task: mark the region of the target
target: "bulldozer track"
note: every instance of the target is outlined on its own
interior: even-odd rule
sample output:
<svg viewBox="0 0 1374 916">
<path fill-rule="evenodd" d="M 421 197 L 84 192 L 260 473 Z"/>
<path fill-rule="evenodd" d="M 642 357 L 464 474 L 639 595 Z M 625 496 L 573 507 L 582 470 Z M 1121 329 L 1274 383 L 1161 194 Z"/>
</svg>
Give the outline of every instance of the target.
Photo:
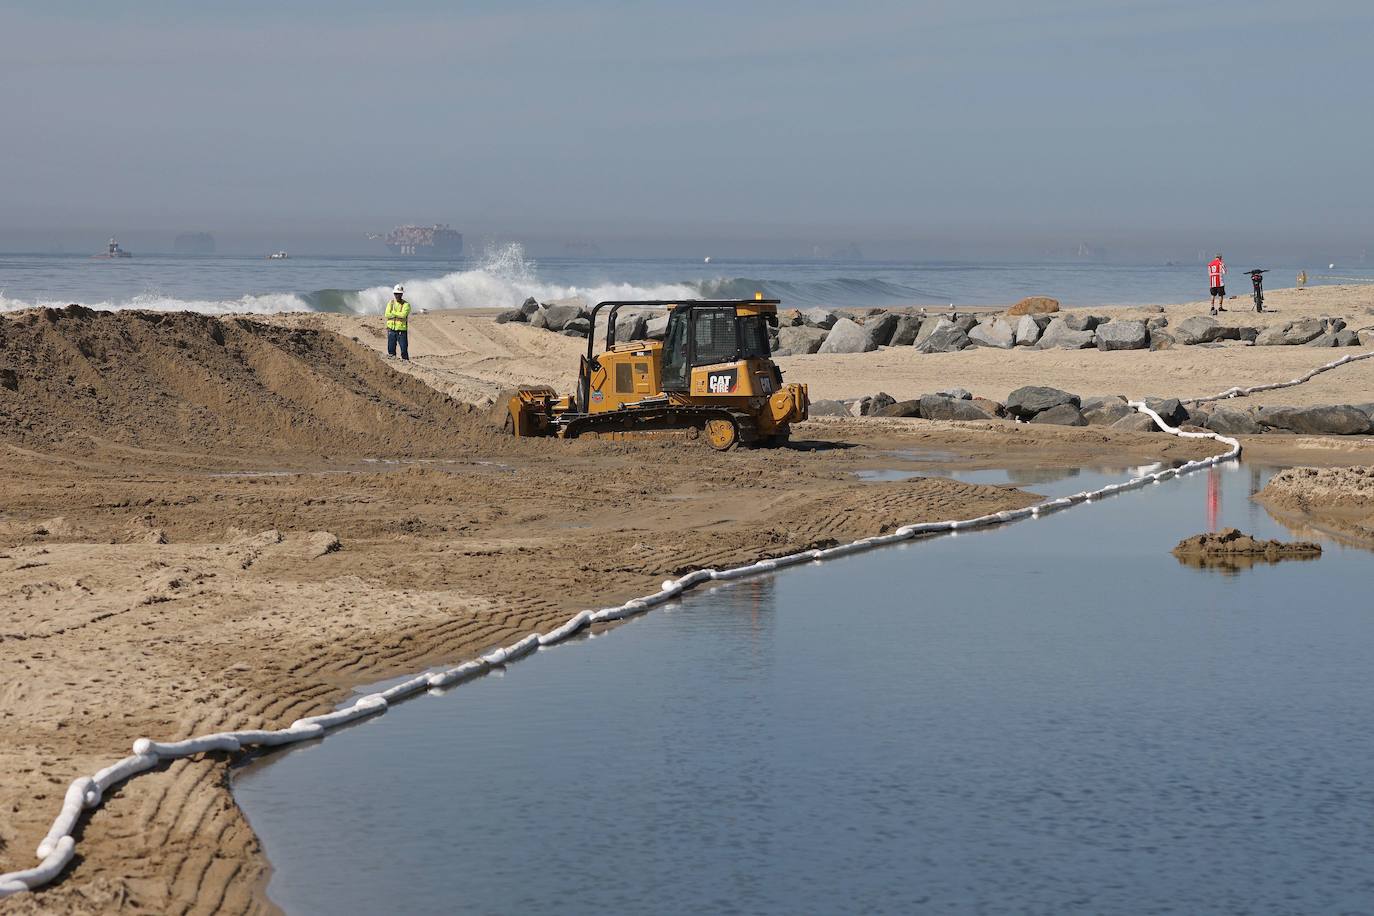
<svg viewBox="0 0 1374 916">
<path fill-rule="evenodd" d="M 754 418 L 742 412 L 712 407 L 670 406 L 659 408 L 636 408 L 579 417 L 568 422 L 561 433 L 566 438 L 574 438 L 587 433 L 618 432 L 650 432 L 680 430 L 686 428 L 703 428 L 709 420 L 730 420 L 738 431 L 738 445 L 753 445 L 760 439 Z"/>
</svg>

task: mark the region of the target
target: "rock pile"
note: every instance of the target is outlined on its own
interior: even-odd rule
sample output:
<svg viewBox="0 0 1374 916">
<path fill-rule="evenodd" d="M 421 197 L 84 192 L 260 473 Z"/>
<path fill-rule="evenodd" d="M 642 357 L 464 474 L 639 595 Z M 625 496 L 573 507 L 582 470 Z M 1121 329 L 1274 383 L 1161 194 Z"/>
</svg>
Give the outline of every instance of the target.
<svg viewBox="0 0 1374 916">
<path fill-rule="evenodd" d="M 1227 528 L 1215 533 L 1204 533 L 1181 540 L 1171 552 L 1186 565 L 1202 568 L 1214 567 L 1234 571 L 1259 563 L 1276 563 L 1286 559 L 1314 559 L 1320 557 L 1322 549 L 1318 543 L 1305 541 L 1291 542 L 1257 539 L 1234 528 Z"/>
<path fill-rule="evenodd" d="M 1152 419 L 1130 407 L 1125 397 L 1117 395 L 1084 397 L 1048 386 L 1024 386 L 1011 392 L 1004 403 L 974 396 L 963 389 L 947 390 L 899 401 L 884 393 L 848 401 L 813 401 L 811 416 L 901 417 L 965 421 L 1001 419 L 1053 425 L 1110 427 L 1123 430 L 1149 432 L 1159 430 Z M 1171 426 L 1207 430 L 1226 435 L 1254 435 L 1270 433 L 1317 435 L 1351 435 L 1374 434 L 1374 402 L 1356 405 L 1327 405 L 1300 407 L 1240 407 L 1231 402 L 1186 405 L 1177 398 L 1146 397 L 1145 404 Z"/>
</svg>

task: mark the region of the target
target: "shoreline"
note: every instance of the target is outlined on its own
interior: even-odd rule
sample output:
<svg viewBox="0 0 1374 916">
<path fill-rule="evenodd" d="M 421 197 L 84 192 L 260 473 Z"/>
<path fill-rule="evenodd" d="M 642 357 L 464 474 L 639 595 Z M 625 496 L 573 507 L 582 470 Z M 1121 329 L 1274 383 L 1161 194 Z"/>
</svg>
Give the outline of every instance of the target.
<svg viewBox="0 0 1374 916">
<path fill-rule="evenodd" d="M 1107 433 L 1100 429 L 902 420 L 814 420 L 797 431 L 802 440 L 845 442 L 829 451 L 714 455 L 685 443 L 522 442 L 466 433 L 472 447 L 444 459 L 416 454 L 384 469 L 356 469 L 382 452 L 291 454 L 279 451 L 152 453 L 105 442 L 82 454 L 49 454 L 3 439 L 14 469 L 6 478 L 2 587 L 25 602 L 23 617 L 0 621 L 0 662 L 11 675 L 4 708 L 19 740 L 0 757 L 25 783 L 3 787 L 0 871 L 27 867 L 68 780 L 123 755 L 139 734 L 165 741 L 215 730 L 277 725 L 330 709 L 354 687 L 471 655 L 565 618 L 594 599 L 589 581 L 600 581 L 595 602 L 640 594 L 684 568 L 728 565 L 806 545 L 872 536 L 888 525 L 975 515 L 1015 505 L 1022 491 L 945 482 L 863 483 L 850 476 L 857 468 L 919 466 L 892 454 L 905 450 L 957 453 L 966 466 L 1036 466 L 1196 457 L 1198 446 L 1157 434 Z M 15 912 L 165 909 L 211 897 L 224 909 L 272 912 L 265 895 L 269 864 L 227 789 L 225 755 L 174 762 L 117 790 L 82 826 L 81 858 L 51 889 L 6 900 Z M 433 389 L 481 385 L 498 388 L 534 367 L 560 385 L 565 371 L 529 330 L 527 357 L 495 351 L 492 338 L 463 339 L 455 323 L 453 358 L 407 368 Z M 1287 436 L 1244 440 L 1248 453 L 1304 463 L 1370 462 L 1374 439 L 1347 441 Z M 77 695 L 94 684 L 111 695 L 103 708 L 89 708 Z M 93 637 L 112 659 L 103 665 L 85 649 Z M 782 363 L 800 381 L 811 381 L 804 363 Z M 1308 353 L 1308 368 L 1337 354 Z M 586 481 L 612 480 L 603 493 Z M 147 463 L 127 471 L 132 453 Z M 1291 376 L 1271 367 L 1267 381 Z"/>
</svg>

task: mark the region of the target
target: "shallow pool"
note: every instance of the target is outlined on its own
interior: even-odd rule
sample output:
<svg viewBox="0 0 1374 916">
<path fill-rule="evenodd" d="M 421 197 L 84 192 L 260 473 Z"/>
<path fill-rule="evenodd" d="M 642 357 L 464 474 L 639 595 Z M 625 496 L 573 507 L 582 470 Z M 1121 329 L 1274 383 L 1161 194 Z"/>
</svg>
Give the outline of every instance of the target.
<svg viewBox="0 0 1374 916">
<path fill-rule="evenodd" d="M 1227 523 L 1264 537 L 1292 536 L 1248 498 L 1268 472 L 1242 466 L 1198 474 L 1002 529 L 909 543 L 703 592 L 593 637 L 562 645 L 438 698 L 422 697 L 319 743 L 270 756 L 236 771 L 235 792 L 276 869 L 268 893 L 290 913 L 670 913 L 1027 912 L 1031 913 L 1368 912 L 1374 899 L 1374 729 L 1370 725 L 1374 555 L 1326 541 L 1323 558 L 1226 574 L 1181 565 L 1168 551 L 1180 538 Z"/>
</svg>

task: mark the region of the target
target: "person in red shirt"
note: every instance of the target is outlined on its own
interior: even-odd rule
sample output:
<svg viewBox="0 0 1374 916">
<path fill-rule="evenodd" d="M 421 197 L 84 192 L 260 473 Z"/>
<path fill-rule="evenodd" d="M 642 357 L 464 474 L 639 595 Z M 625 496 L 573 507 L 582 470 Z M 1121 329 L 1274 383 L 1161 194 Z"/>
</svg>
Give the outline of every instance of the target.
<svg viewBox="0 0 1374 916">
<path fill-rule="evenodd" d="M 1208 264 L 1209 283 L 1211 299 L 1211 314 L 1215 315 L 1220 311 L 1224 311 L 1226 266 L 1219 252 L 1214 259 Z"/>
</svg>

